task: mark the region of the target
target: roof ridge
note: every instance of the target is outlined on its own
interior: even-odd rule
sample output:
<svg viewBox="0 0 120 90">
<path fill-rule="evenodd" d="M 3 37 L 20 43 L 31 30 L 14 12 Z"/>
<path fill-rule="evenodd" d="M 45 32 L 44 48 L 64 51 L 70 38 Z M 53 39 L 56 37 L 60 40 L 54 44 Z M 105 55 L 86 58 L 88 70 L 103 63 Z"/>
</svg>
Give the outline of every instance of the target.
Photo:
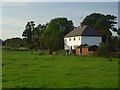
<svg viewBox="0 0 120 90">
<path fill-rule="evenodd" d="M 88 25 L 82 25 L 84 26 L 79 26 L 75 28 L 67 34 L 63 37 L 67 37 L 80 36 L 101 36 L 95 29 Z"/>
</svg>

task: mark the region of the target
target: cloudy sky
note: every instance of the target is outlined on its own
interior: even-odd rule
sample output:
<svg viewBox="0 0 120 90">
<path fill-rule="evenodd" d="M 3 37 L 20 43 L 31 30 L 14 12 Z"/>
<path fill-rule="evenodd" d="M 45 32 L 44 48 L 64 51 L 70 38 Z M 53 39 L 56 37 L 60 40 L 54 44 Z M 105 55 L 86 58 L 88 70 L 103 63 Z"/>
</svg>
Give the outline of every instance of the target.
<svg viewBox="0 0 120 90">
<path fill-rule="evenodd" d="M 65 17 L 69 19 L 70 20 L 72 20 L 75 26 L 79 26 L 80 22 L 87 16 L 85 15 L 89 15 L 92 13 L 96 13 L 109 14 L 114 15 L 118 17 L 118 2 L 2 2 L 2 23 L 0 23 L 0 26 L 2 26 L 2 39 L 4 40 L 8 38 L 17 37 L 22 37 L 22 33 L 27 22 L 33 20 L 37 26 L 39 23 L 44 24 L 52 19 L 56 17 Z M 0 6 L 1 8 L 1 3 Z"/>
</svg>

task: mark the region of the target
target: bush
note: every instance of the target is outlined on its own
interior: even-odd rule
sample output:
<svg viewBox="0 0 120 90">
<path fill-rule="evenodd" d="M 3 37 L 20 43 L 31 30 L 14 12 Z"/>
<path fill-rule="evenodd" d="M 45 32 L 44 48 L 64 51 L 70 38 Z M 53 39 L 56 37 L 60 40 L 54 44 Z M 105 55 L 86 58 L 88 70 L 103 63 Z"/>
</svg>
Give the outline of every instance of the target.
<svg viewBox="0 0 120 90">
<path fill-rule="evenodd" d="M 9 51 L 11 49 L 8 47 L 2 47 L 2 51 Z"/>
<path fill-rule="evenodd" d="M 47 50 L 40 50 L 38 51 L 39 55 L 48 55 L 49 53 L 49 51 Z"/>
<path fill-rule="evenodd" d="M 8 47 L 4 47 L 3 46 L 2 51 L 30 51 L 28 50 L 30 49 L 21 47 L 19 48 L 12 48 Z"/>
<path fill-rule="evenodd" d="M 120 52 L 111 52 L 109 48 L 109 45 L 104 43 L 102 44 L 101 44 L 99 48 L 98 48 L 96 53 L 94 54 L 97 56 L 101 56 L 109 58 L 111 57 L 112 58 L 120 58 Z"/>
<path fill-rule="evenodd" d="M 35 48 L 34 44 L 29 44 L 28 47 L 30 49 L 34 49 Z"/>
<path fill-rule="evenodd" d="M 97 50 L 96 55 L 99 56 L 108 56 L 109 51 L 109 47 L 108 44 L 104 43 L 102 44 L 101 44 L 99 48 Z"/>
<path fill-rule="evenodd" d="M 109 52 L 108 55 L 109 53 L 109 57 L 118 58 L 120 58 L 120 52 Z"/>
<path fill-rule="evenodd" d="M 64 50 L 60 50 L 56 52 L 58 53 L 56 54 L 62 55 L 66 55 L 66 51 Z"/>
</svg>

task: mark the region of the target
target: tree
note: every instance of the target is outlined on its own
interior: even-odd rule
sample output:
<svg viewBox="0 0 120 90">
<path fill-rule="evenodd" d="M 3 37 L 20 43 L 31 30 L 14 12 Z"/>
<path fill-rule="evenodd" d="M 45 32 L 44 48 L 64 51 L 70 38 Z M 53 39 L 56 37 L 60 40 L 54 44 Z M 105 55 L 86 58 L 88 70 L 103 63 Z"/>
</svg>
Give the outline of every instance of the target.
<svg viewBox="0 0 120 90">
<path fill-rule="evenodd" d="M 44 24 L 42 25 L 40 24 L 36 27 L 35 28 L 33 32 L 33 37 L 34 35 L 33 39 L 36 49 L 40 49 L 41 48 L 40 43 L 40 38 L 44 30 L 46 29 L 47 25 L 48 24 Z M 41 43 L 41 45 L 42 45 L 42 44 Z"/>
<path fill-rule="evenodd" d="M 24 29 L 22 36 L 25 37 L 23 41 L 24 41 L 24 45 L 27 45 L 25 46 L 31 49 L 35 48 L 36 49 L 40 49 L 40 40 L 39 39 L 45 29 L 46 29 L 47 25 L 48 24 L 42 24 L 44 25 L 39 24 L 39 25 L 35 27 L 34 21 L 30 21 L 29 23 L 28 21 L 25 27 L 25 31 Z"/>
<path fill-rule="evenodd" d="M 0 40 L 0 46 L 5 46 L 5 42 L 1 39 Z"/>
<path fill-rule="evenodd" d="M 6 48 L 7 47 L 14 48 L 19 48 L 23 46 L 23 40 L 20 38 L 10 38 L 12 39 L 8 39 L 4 41 L 5 43 Z"/>
<path fill-rule="evenodd" d="M 49 22 L 47 27 L 44 31 L 41 38 L 45 41 L 42 41 L 44 47 L 46 47 L 48 49 L 54 51 L 52 50 L 56 51 L 60 49 L 63 49 L 64 45 L 64 41 L 63 40 L 64 36 L 74 28 L 73 25 L 72 21 L 71 20 L 67 20 L 67 18 L 63 18 L 65 17 L 61 18 L 57 18 L 53 19 Z"/>
<path fill-rule="evenodd" d="M 116 36 L 117 37 L 112 37 L 109 42 L 109 50 L 113 52 L 120 51 L 120 38 Z"/>
<path fill-rule="evenodd" d="M 30 22 L 27 22 L 27 26 L 26 24 L 25 29 L 23 32 L 22 36 L 26 38 L 30 44 L 32 40 L 32 32 Z"/>
<path fill-rule="evenodd" d="M 120 28 L 118 28 L 117 34 L 120 36 Z"/>
<path fill-rule="evenodd" d="M 98 13 L 93 13 L 93 14 L 86 16 L 87 17 L 83 20 L 82 24 L 85 25 L 90 25 L 91 26 L 101 34 L 103 38 L 103 42 L 107 42 L 108 40 L 112 35 L 111 31 L 110 30 L 114 31 L 115 29 L 114 24 L 118 23 L 116 22 L 115 21 L 117 17 L 113 15 L 105 15 Z"/>
<path fill-rule="evenodd" d="M 33 34 L 35 23 L 34 25 L 34 21 L 30 21 L 29 23 L 28 21 L 25 27 L 25 31 L 24 29 L 22 36 L 26 38 L 27 43 L 27 47 L 30 48 L 32 48 L 33 44 L 32 42 L 33 40 L 34 34 Z"/>
<path fill-rule="evenodd" d="M 43 33 L 46 28 L 48 27 L 48 23 L 42 25 L 38 25 L 40 30 L 39 43 L 40 41 L 40 49 L 44 50 L 45 48 L 45 43 L 44 45 L 45 39 L 45 37 Z"/>
</svg>

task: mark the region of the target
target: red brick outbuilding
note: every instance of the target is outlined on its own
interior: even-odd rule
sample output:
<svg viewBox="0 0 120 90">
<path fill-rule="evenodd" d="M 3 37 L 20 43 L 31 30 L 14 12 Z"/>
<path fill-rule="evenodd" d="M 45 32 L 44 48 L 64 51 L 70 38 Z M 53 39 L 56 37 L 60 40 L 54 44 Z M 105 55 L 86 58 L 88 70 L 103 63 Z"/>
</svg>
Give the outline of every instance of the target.
<svg viewBox="0 0 120 90">
<path fill-rule="evenodd" d="M 97 50 L 98 46 L 94 45 L 91 46 L 87 45 L 81 45 L 77 47 L 76 50 L 76 55 L 81 55 L 85 56 L 90 54 L 94 54 L 92 53 L 95 52 Z"/>
</svg>

